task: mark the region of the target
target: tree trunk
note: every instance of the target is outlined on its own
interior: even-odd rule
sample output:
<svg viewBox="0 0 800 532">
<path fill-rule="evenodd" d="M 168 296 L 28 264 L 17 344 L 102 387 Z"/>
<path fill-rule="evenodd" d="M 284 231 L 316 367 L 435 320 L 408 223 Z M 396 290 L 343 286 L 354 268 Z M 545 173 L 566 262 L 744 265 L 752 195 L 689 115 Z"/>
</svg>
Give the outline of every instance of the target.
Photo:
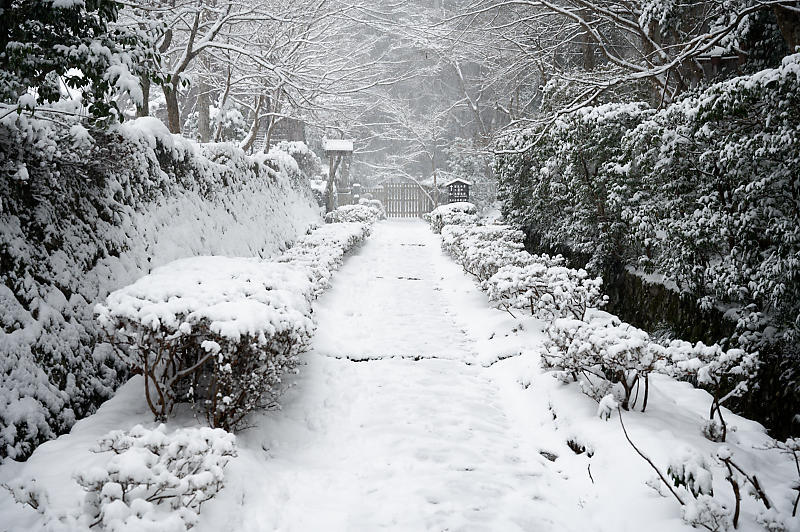
<svg viewBox="0 0 800 532">
<path fill-rule="evenodd" d="M 585 41 L 583 48 L 583 66 L 585 71 L 592 71 L 596 68 L 595 51 L 595 44 L 593 39 L 590 33 L 586 32 L 584 35 Z"/>
<path fill-rule="evenodd" d="M 226 83 L 225 89 L 219 104 L 219 111 L 217 126 L 214 138 L 214 142 L 220 142 L 223 131 L 223 115 L 231 89 L 231 68 L 228 67 Z"/>
<path fill-rule="evenodd" d="M 198 141 L 204 143 L 210 142 L 211 138 L 210 109 L 209 87 L 203 81 L 198 84 L 197 110 L 198 114 Z"/>
<path fill-rule="evenodd" d="M 434 208 L 437 208 L 439 205 L 439 191 L 438 187 L 436 167 L 435 160 L 432 160 L 432 170 L 433 184 L 433 188 Z"/>
<path fill-rule="evenodd" d="M 143 75 L 140 82 L 142 93 L 142 101 L 140 104 L 136 103 L 136 117 L 144 117 L 149 116 L 149 102 L 151 82 L 150 79 Z"/>
<path fill-rule="evenodd" d="M 800 12 L 796 11 L 800 8 L 800 2 L 795 2 L 791 9 L 783 6 L 775 6 L 773 9 L 777 23 L 783 37 L 789 48 L 791 53 L 794 53 L 797 47 L 800 46 Z"/>
<path fill-rule="evenodd" d="M 176 134 L 180 134 L 181 132 L 180 115 L 178 101 L 178 95 L 176 87 L 172 85 L 163 85 L 163 90 L 165 98 L 168 117 L 168 127 L 171 133 Z"/>
<path fill-rule="evenodd" d="M 256 96 L 256 98 L 253 122 L 252 122 L 250 130 L 247 136 L 240 146 L 244 151 L 249 152 L 256 140 L 260 126 L 261 109 L 263 105 L 264 99 L 263 95 Z"/>
</svg>

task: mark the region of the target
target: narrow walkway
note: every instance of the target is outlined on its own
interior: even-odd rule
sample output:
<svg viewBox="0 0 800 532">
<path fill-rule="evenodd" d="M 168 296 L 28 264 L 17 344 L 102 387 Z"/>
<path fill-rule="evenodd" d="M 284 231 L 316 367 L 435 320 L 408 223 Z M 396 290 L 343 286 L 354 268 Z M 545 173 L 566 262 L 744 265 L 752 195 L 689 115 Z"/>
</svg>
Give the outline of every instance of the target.
<svg viewBox="0 0 800 532">
<path fill-rule="evenodd" d="M 476 291 L 472 281 L 456 270 L 440 249 L 438 240 L 421 221 L 394 221 L 379 223 L 368 241 L 336 275 L 333 288 L 315 305 L 319 329 L 296 386 L 282 400 L 284 410 L 267 413 L 255 429 L 241 434 L 242 444 L 263 449 L 268 460 L 248 466 L 247 460 L 238 460 L 241 476 L 257 470 L 264 478 L 259 492 L 229 493 L 243 509 L 224 523 L 203 523 L 202 529 L 310 531 L 410 530 L 521 531 L 571 530 L 551 493 L 562 480 L 521 427 L 526 420 L 517 418 L 499 386 L 479 362 L 478 339 L 471 337 L 460 317 L 471 311 L 486 312 L 486 298 L 475 299 L 480 309 L 464 308 L 463 301 L 451 298 L 454 289 Z"/>
</svg>

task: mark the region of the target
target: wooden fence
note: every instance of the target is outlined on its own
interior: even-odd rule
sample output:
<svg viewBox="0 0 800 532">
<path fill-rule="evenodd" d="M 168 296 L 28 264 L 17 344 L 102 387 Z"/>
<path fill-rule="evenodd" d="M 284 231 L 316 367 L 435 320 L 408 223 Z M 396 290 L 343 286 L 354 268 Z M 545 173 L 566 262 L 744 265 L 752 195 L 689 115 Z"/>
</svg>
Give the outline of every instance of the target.
<svg viewBox="0 0 800 532">
<path fill-rule="evenodd" d="M 385 183 L 377 187 L 362 190 L 362 195 L 367 192 L 383 203 L 388 217 L 396 218 L 405 217 L 420 217 L 433 209 L 433 203 L 424 190 L 417 184 L 413 182 L 400 182 L 396 183 Z"/>
</svg>

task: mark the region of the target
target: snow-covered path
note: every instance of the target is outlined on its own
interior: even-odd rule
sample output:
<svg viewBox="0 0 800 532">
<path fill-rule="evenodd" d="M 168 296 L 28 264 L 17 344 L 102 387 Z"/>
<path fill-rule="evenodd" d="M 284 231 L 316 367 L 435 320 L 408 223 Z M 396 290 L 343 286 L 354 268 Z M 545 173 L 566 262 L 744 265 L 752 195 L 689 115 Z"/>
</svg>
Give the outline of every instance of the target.
<svg viewBox="0 0 800 532">
<path fill-rule="evenodd" d="M 474 285 L 439 249 L 438 240 L 421 221 L 397 221 L 378 224 L 368 242 L 337 274 L 333 288 L 320 299 L 316 310 L 319 327 L 297 386 L 283 399 L 283 411 L 267 413 L 254 429 L 239 436 L 245 446 L 264 448 L 266 461 L 256 464 L 238 460 L 230 478 L 258 470 L 263 482 L 246 482 L 247 492 L 226 489 L 225 498 L 238 498 L 245 511 L 201 527 L 210 530 L 571 530 L 551 494 L 563 480 L 539 453 L 539 446 L 517 427 L 523 426 L 486 367 L 486 353 L 477 353 L 485 343 L 467 333 L 469 311 L 486 311 L 486 301 Z"/>
</svg>

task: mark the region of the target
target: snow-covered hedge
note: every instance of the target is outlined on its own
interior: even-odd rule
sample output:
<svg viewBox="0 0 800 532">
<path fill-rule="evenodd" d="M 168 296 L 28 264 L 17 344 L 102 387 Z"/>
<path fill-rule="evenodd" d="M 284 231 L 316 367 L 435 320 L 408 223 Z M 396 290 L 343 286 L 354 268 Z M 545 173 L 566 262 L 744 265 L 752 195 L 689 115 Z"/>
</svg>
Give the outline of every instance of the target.
<svg viewBox="0 0 800 532">
<path fill-rule="evenodd" d="M 526 228 L 545 249 L 565 246 L 591 257 L 590 268 L 616 259 L 638 270 L 660 273 L 696 298 L 701 308 L 713 305 L 731 309 L 728 314 L 739 319 L 733 345 L 769 358 L 754 382 L 759 397 L 747 404 L 749 412 L 781 432 L 793 426 L 800 394 L 800 222 L 798 169 L 800 162 L 800 53 L 786 56 L 778 67 L 688 90 L 677 102 L 658 110 L 643 103 L 617 103 L 594 106 L 561 115 L 554 124 L 510 134 L 501 143 L 503 149 L 494 162 L 504 214 L 511 224 Z"/>
<path fill-rule="evenodd" d="M 306 269 L 312 279 L 312 293 L 314 298 L 329 287 L 332 273 L 340 267 L 346 253 L 359 244 L 369 235 L 370 228 L 368 224 L 356 222 L 340 222 L 342 223 L 327 224 L 298 239 L 294 245 L 276 260 L 296 266 L 301 266 Z"/>
<path fill-rule="evenodd" d="M 630 325 L 607 313 L 595 311 L 584 321 L 580 319 L 557 319 L 547 328 L 548 340 L 545 345 L 546 351 L 542 359 L 545 367 L 556 371 L 556 376 L 565 381 L 577 381 L 584 392 L 599 402 L 611 393 L 625 411 L 632 407 L 632 394 L 642 386 L 642 409 L 646 409 L 648 398 L 648 374 L 665 366 L 663 351 L 659 346 L 651 341 L 647 333 Z"/>
<path fill-rule="evenodd" d="M 236 455 L 235 436 L 223 430 L 204 427 L 178 429 L 169 433 L 163 424 L 151 430 L 138 425 L 127 431 L 113 431 L 98 442 L 94 452 L 114 454 L 103 466 L 98 466 L 76 473 L 75 480 L 86 492 L 82 507 L 58 514 L 51 510 L 47 491 L 37 484 L 36 479 L 19 481 L 8 486 L 17 502 L 31 506 L 43 515 L 43 522 L 47 530 L 70 532 L 101 530 L 117 532 L 151 531 L 168 532 L 185 532 L 198 523 L 202 505 L 214 497 L 224 487 L 224 470 L 229 460 Z"/>
<path fill-rule="evenodd" d="M 449 204 L 441 205 L 436 208 L 430 213 L 425 215 L 425 219 L 429 221 L 433 232 L 439 234 L 445 225 L 466 225 L 475 224 L 478 219 L 476 206 L 468 202 L 455 202 Z"/>
<path fill-rule="evenodd" d="M 372 224 L 381 218 L 383 214 L 381 210 L 372 206 L 359 203 L 355 205 L 343 205 L 330 212 L 325 215 L 325 219 L 326 223 L 357 222 Z M 383 216 L 385 218 L 385 213 Z"/>
<path fill-rule="evenodd" d="M 474 276 L 481 282 L 486 281 L 503 266 L 512 265 L 524 266 L 532 260 L 531 255 L 524 250 L 523 240 L 524 236 L 522 232 L 503 225 L 446 225 L 441 229 L 443 249 L 455 259 L 466 271 Z"/>
<path fill-rule="evenodd" d="M 642 388 L 642 410 L 646 409 L 648 397 L 648 375 L 655 371 L 680 379 L 687 380 L 709 392 L 713 398 L 708 420 L 703 429 L 704 436 L 713 441 L 725 441 L 728 429 L 721 410 L 722 405 L 731 398 L 739 397 L 748 391 L 748 380 L 758 371 L 758 353 L 748 353 L 740 349 L 725 349 L 717 344 L 707 346 L 700 342 L 694 344 L 680 340 L 673 340 L 665 345 L 654 340 L 645 332 L 619 320 L 616 316 L 597 310 L 591 310 L 581 319 L 555 319 L 547 329 L 546 352 L 543 357 L 543 366 L 555 371 L 555 376 L 565 381 L 577 381 L 586 394 L 598 401 L 611 394 L 616 402 L 626 410 L 632 407 L 632 394 Z"/>
<path fill-rule="evenodd" d="M 589 276 L 586 271 L 565 267 L 562 256 L 535 255 L 524 252 L 521 232 L 502 225 L 445 225 L 441 231 L 443 249 L 476 278 L 493 303 L 505 310 L 526 309 L 536 318 L 548 320 L 546 351 L 542 358 L 543 365 L 564 381 L 577 381 L 585 393 L 599 402 L 609 397 L 605 404 L 618 404 L 627 410 L 641 397 L 642 410 L 647 406 L 650 373 L 657 371 L 688 380 L 708 390 L 714 398 L 709 421 L 704 429 L 707 438 L 724 442 L 727 430 L 720 406 L 730 398 L 741 396 L 747 389 L 746 380 L 754 374 L 758 366 L 758 356 L 739 349 L 724 350 L 720 345 L 707 346 L 674 340 L 667 347 L 652 340 L 648 334 L 599 309 L 605 305 L 607 299 L 602 293 L 602 278 Z"/>
<path fill-rule="evenodd" d="M 99 319 L 110 334 L 110 338 L 123 362 L 145 378 L 145 395 L 149 406 L 159 420 L 164 421 L 177 402 L 190 402 L 199 406 L 211 426 L 232 430 L 239 427 L 247 413 L 271 399 L 267 393 L 280 382 L 281 375 L 295 366 L 297 354 L 302 351 L 312 332 L 308 295 L 312 289 L 307 273 L 288 264 L 279 264 L 250 259 L 235 259 L 220 257 L 199 257 L 175 261 L 155 270 L 133 284 L 110 294 L 105 303 L 98 306 Z"/>
<path fill-rule="evenodd" d="M 363 205 L 374 208 L 380 213 L 379 218 L 381 220 L 386 219 L 386 212 L 385 207 L 381 201 L 377 199 L 365 198 L 363 197 L 358 199 L 358 205 Z"/>
<path fill-rule="evenodd" d="M 104 303 L 97 306 L 97 314 L 120 358 L 132 370 L 145 376 L 145 399 L 158 420 L 165 420 L 178 402 L 189 402 L 202 412 L 211 426 L 231 430 L 240 428 L 251 411 L 274 401 L 279 393 L 282 375 L 294 369 L 312 334 L 311 302 L 328 284 L 331 272 L 341 265 L 343 256 L 368 235 L 369 226 L 360 222 L 326 225 L 299 239 L 293 248 L 276 260 L 216 257 L 197 257 L 171 262 L 132 284 L 110 294 Z"/>
<path fill-rule="evenodd" d="M 741 349 L 732 349 L 726 350 L 717 344 L 707 346 L 700 342 L 694 344 L 680 340 L 673 340 L 663 349 L 670 364 L 666 371 L 675 377 L 691 381 L 709 392 L 713 398 L 708 421 L 704 429 L 705 436 L 712 441 L 726 441 L 727 425 L 723 417 L 721 407 L 728 400 L 742 396 L 749 391 L 749 383 L 757 373 L 759 362 L 759 353 L 748 353 Z"/>
<path fill-rule="evenodd" d="M 104 341 L 91 309 L 114 290 L 175 259 L 204 254 L 265 257 L 280 251 L 319 218 L 318 209 L 300 173 L 278 171 L 274 154 L 249 157 L 231 144 L 200 145 L 169 134 L 163 124 L 151 118 L 135 120 L 105 132 L 89 132 L 79 123 L 61 130 L 51 123 L 13 114 L 0 119 L 0 141 L 3 147 L 0 169 L 0 354 L 0 457 L 25 458 L 37 444 L 69 429 L 76 419 L 87 415 L 112 393 L 127 374 Z M 283 164 L 296 165 L 290 156 Z"/>
<path fill-rule="evenodd" d="M 563 261 L 560 256 L 555 257 L 531 255 L 531 263 L 524 266 L 512 265 L 502 267 L 482 285 L 492 301 L 501 309 L 528 309 L 532 315 L 542 319 L 568 318 L 583 319 L 588 309 L 601 307 L 606 303 L 602 291 L 602 278 L 591 278 L 584 269 L 575 270 L 561 265 Z"/>
<path fill-rule="evenodd" d="M 586 271 L 566 268 L 562 256 L 534 255 L 524 251 L 523 233 L 503 225 L 446 225 L 441 229 L 443 249 L 480 282 L 482 288 L 499 308 L 509 311 L 522 308 L 529 309 L 532 314 L 543 319 L 554 319 L 558 317 L 568 317 L 582 319 L 588 309 L 601 307 L 606 302 L 601 290 L 602 278 L 590 278 Z"/>
</svg>

